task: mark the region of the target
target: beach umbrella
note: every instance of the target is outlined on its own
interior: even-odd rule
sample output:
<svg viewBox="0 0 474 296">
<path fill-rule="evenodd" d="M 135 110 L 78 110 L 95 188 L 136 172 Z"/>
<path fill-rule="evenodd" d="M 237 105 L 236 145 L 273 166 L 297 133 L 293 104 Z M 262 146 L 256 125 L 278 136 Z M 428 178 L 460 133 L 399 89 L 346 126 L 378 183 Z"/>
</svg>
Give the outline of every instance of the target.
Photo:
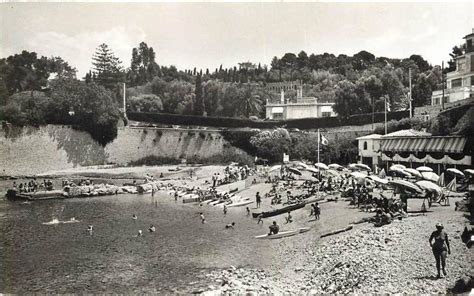
<svg viewBox="0 0 474 296">
<path fill-rule="evenodd" d="M 314 166 L 319 169 L 325 170 L 329 169 L 329 167 L 323 163 L 315 163 Z"/>
<path fill-rule="evenodd" d="M 281 165 L 274 165 L 276 166 L 272 166 L 269 171 L 272 172 L 270 171 L 281 170 Z"/>
<path fill-rule="evenodd" d="M 357 164 L 349 164 L 347 167 L 352 170 L 358 170 L 358 169 L 356 165 Z"/>
<path fill-rule="evenodd" d="M 425 166 L 421 166 L 415 169 L 420 172 L 434 172 L 432 171 L 434 170 L 429 167 Z"/>
<path fill-rule="evenodd" d="M 423 180 L 416 182 L 416 184 L 423 189 L 433 192 L 435 192 L 439 195 L 443 194 L 442 193 L 442 188 L 436 184 L 430 181 L 424 180 Z"/>
<path fill-rule="evenodd" d="M 423 178 L 423 179 L 431 181 L 436 183 L 436 181 L 437 183 L 440 177 L 435 173 L 433 172 L 421 172 L 421 174 Z"/>
<path fill-rule="evenodd" d="M 302 167 L 303 169 L 307 169 L 308 167 L 309 166 L 302 162 L 298 162 L 296 163 L 297 167 Z"/>
<path fill-rule="evenodd" d="M 334 169 L 339 170 L 343 169 L 343 166 L 339 165 L 340 164 L 332 163 L 334 164 L 330 164 L 327 166 L 331 169 Z"/>
<path fill-rule="evenodd" d="M 394 187 L 397 187 L 420 193 L 422 192 L 422 189 L 417 185 L 411 182 L 404 180 L 392 180 L 388 182 L 388 185 L 390 185 Z"/>
<path fill-rule="evenodd" d="M 454 179 L 449 183 L 448 184 L 446 187 L 446 189 L 452 191 L 452 192 L 456 192 L 456 177 L 454 177 Z"/>
<path fill-rule="evenodd" d="M 381 178 L 375 175 L 369 175 L 371 176 L 367 176 L 367 180 L 368 179 L 375 181 L 377 183 L 384 185 L 388 184 L 388 180 L 386 179 Z"/>
<path fill-rule="evenodd" d="M 405 177 L 409 177 L 412 175 L 404 170 L 404 169 L 395 168 L 390 171 L 394 172 L 400 176 Z"/>
<path fill-rule="evenodd" d="M 358 169 L 367 171 L 371 171 L 371 168 L 368 166 L 364 164 L 355 164 L 355 165 Z"/>
<path fill-rule="evenodd" d="M 445 185 L 445 180 L 444 171 L 439 177 L 439 178 L 437 182 L 438 185 L 442 187 L 446 186 Z"/>
<path fill-rule="evenodd" d="M 465 174 L 469 175 L 474 176 L 474 169 L 465 169 L 464 172 Z"/>
<path fill-rule="evenodd" d="M 367 177 L 367 175 L 359 172 L 352 172 L 350 175 L 355 178 L 358 179 L 363 179 Z"/>
<path fill-rule="evenodd" d="M 314 168 L 309 167 L 305 169 L 308 171 L 313 173 L 317 173 L 315 174 L 319 173 L 319 170 L 315 168 Z"/>
<path fill-rule="evenodd" d="M 407 168 L 403 165 L 399 164 L 394 164 L 396 165 L 392 165 L 389 169 L 391 171 L 404 169 Z"/>
<path fill-rule="evenodd" d="M 299 169 L 293 168 L 288 168 L 288 172 L 289 171 L 294 174 L 298 175 L 302 175 L 301 171 L 297 170 Z"/>
<path fill-rule="evenodd" d="M 463 174 L 460 170 L 453 168 L 448 168 L 446 171 L 451 173 L 455 175 L 464 177 L 465 176 L 464 173 Z"/>
<path fill-rule="evenodd" d="M 387 177 L 385 170 L 386 169 L 383 169 L 379 172 L 378 177 L 379 177 L 383 179 Z"/>
<path fill-rule="evenodd" d="M 334 176 L 340 176 L 340 173 L 337 171 L 333 169 L 331 169 L 327 170 L 328 173 Z"/>
<path fill-rule="evenodd" d="M 422 175 L 418 170 L 410 168 L 407 168 L 403 170 L 403 171 L 407 172 L 412 175 L 416 177 L 422 178 Z"/>
</svg>

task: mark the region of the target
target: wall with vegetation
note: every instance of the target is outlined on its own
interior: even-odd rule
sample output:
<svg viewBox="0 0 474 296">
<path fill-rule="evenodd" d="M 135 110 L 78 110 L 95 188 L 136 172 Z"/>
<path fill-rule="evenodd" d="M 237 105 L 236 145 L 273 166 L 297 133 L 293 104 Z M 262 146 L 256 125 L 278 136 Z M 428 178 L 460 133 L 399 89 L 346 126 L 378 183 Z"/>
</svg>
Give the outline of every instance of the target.
<svg viewBox="0 0 474 296">
<path fill-rule="evenodd" d="M 75 130 L 67 126 L 55 125 L 48 125 L 37 128 L 33 127 L 18 128 L 14 127 L 1 127 L 0 132 L 0 175 L 31 175 L 44 172 L 83 166 L 97 165 L 111 163 L 122 165 L 151 156 L 166 158 L 184 158 L 206 159 L 215 157 L 224 153 L 245 154 L 242 150 L 233 147 L 218 133 L 210 131 L 175 130 L 161 130 L 149 128 L 122 128 L 118 130 L 118 135 L 115 140 L 104 147 L 94 141 L 88 133 L 81 131 Z"/>
</svg>

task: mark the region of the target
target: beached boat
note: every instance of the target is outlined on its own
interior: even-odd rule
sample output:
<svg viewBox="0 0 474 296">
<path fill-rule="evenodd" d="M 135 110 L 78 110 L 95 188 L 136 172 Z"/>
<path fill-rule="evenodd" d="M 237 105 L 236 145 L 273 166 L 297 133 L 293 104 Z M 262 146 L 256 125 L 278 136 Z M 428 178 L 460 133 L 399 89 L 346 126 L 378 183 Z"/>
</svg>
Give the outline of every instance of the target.
<svg viewBox="0 0 474 296">
<path fill-rule="evenodd" d="M 195 196 L 191 196 L 189 197 L 183 198 L 183 203 L 187 203 L 198 202 L 202 200 L 202 201 L 206 201 L 211 200 L 215 197 L 214 196 L 210 194 L 205 196 L 201 198 L 196 194 L 192 194 Z"/>
<path fill-rule="evenodd" d="M 290 211 L 293 211 L 305 207 L 305 203 L 301 203 L 293 205 L 292 205 L 278 209 L 277 209 L 270 211 L 258 213 L 252 213 L 253 218 L 259 218 L 257 217 L 261 214 L 263 219 L 264 218 L 265 218 L 274 216 L 286 213 Z"/>
<path fill-rule="evenodd" d="M 245 206 L 253 203 L 253 201 L 249 200 L 241 200 L 243 201 L 236 202 L 229 205 L 227 206 L 230 207 L 236 207 Z"/>
<path fill-rule="evenodd" d="M 285 231 L 280 232 L 276 234 L 271 234 L 273 235 L 267 234 L 255 236 L 256 239 L 275 239 L 292 236 L 298 234 L 306 232 L 310 230 L 310 228 L 306 227 L 302 228 L 300 228 L 295 230 Z"/>
<path fill-rule="evenodd" d="M 7 193 L 7 198 L 10 200 L 39 200 L 56 199 L 60 199 L 65 198 L 63 190 L 57 190 L 41 191 L 24 193 L 20 193 L 16 190 L 8 190 Z"/>
</svg>

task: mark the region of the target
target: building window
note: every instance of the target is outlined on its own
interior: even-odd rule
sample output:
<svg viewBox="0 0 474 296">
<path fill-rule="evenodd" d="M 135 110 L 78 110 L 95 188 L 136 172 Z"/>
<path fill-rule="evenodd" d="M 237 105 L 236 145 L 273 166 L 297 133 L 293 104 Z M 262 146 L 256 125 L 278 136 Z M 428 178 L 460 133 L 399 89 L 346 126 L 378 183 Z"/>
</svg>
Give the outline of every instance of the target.
<svg viewBox="0 0 474 296">
<path fill-rule="evenodd" d="M 429 121 L 430 119 L 430 115 L 423 115 L 422 118 L 424 121 Z"/>
<path fill-rule="evenodd" d="M 331 117 L 331 112 L 322 112 L 322 117 Z"/>
<path fill-rule="evenodd" d="M 363 145 L 363 150 L 367 150 L 368 149 L 368 145 L 366 140 Z"/>
<path fill-rule="evenodd" d="M 444 103 L 448 103 L 448 97 L 443 97 L 443 101 Z"/>
<path fill-rule="evenodd" d="M 272 115 L 274 120 L 282 120 L 283 118 L 283 113 L 273 113 Z"/>
<path fill-rule="evenodd" d="M 459 79 L 455 79 L 451 81 L 451 87 L 453 88 L 457 87 L 461 87 L 462 85 L 462 80 L 460 77 Z"/>
</svg>

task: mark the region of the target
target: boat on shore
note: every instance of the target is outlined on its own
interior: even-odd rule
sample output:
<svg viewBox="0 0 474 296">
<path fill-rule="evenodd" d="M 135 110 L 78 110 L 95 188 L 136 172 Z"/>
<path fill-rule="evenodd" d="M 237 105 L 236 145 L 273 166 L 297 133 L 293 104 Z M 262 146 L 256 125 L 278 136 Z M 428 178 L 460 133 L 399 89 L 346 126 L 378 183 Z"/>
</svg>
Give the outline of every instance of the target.
<svg viewBox="0 0 474 296">
<path fill-rule="evenodd" d="M 254 238 L 259 239 L 275 239 L 292 236 L 298 234 L 306 232 L 310 230 L 310 228 L 308 227 L 305 227 L 294 230 L 284 231 L 283 231 L 276 234 L 267 234 L 255 236 Z"/>
<path fill-rule="evenodd" d="M 44 191 L 28 192 L 24 192 L 20 193 L 15 189 L 9 189 L 7 192 L 6 196 L 8 200 L 26 200 L 30 201 L 37 200 L 60 199 L 61 199 L 65 198 L 63 190 L 48 190 Z"/>
<path fill-rule="evenodd" d="M 307 204 L 303 203 L 299 203 L 299 204 L 292 205 L 277 209 L 269 211 L 257 213 L 252 213 L 253 218 L 258 218 L 259 215 L 262 215 L 262 218 L 265 218 L 274 216 L 282 214 L 299 209 L 303 208 Z"/>
</svg>

